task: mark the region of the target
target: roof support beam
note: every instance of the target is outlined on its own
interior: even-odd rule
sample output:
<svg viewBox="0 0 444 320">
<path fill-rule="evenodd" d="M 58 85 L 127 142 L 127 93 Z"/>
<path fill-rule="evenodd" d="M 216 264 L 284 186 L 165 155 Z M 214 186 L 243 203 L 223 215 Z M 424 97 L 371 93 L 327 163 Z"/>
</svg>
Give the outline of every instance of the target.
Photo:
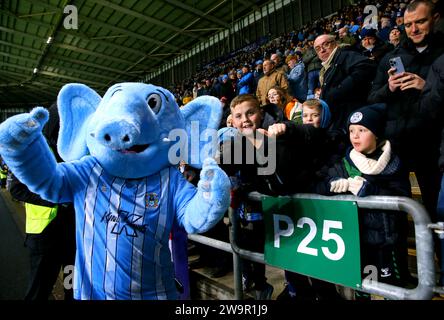
<svg viewBox="0 0 444 320">
<path fill-rule="evenodd" d="M 207 15 L 214 11 L 220 6 L 225 3 L 225 0 L 223 0 L 223 1 L 217 4 L 210 9 L 205 13 Z M 189 23 L 184 29 L 186 29 L 190 27 L 194 24 L 200 20 L 200 18 L 197 18 Z M 177 32 L 165 41 L 168 42 L 170 41 L 178 35 Z M 148 55 L 150 55 L 157 51 L 161 47 L 157 47 L 150 51 Z M 140 59 L 139 61 L 141 62 Z"/>
<path fill-rule="evenodd" d="M 99 58 L 100 58 L 116 62 L 122 64 L 127 65 L 133 63 L 130 61 L 113 57 L 109 55 L 99 53 L 69 45 L 65 44 L 58 44 L 56 43 L 51 46 L 60 48 L 79 53 L 85 54 Z"/>
<path fill-rule="evenodd" d="M 25 67 L 20 65 L 3 62 L 0 62 L 0 67 L 4 66 L 17 69 L 22 70 L 29 72 L 28 76 L 32 75 L 33 69 L 35 67 Z M 4 70 L 0 69 L 2 72 L 6 70 Z M 23 74 L 23 76 L 26 76 L 26 74 Z"/>
<path fill-rule="evenodd" d="M 10 83 L 0 83 L 0 86 L 8 86 L 12 83 L 10 82 L 22 83 L 21 78 L 19 75 L 11 73 L 5 73 L 0 71 L 2 74 L 2 82 L 10 81 L 8 82 Z"/>
<path fill-rule="evenodd" d="M 260 9 L 260 7 L 255 4 L 254 1 L 246 0 L 234 0 L 242 6 L 246 8 L 251 8 L 255 11 L 261 10 Z"/>
<path fill-rule="evenodd" d="M 34 40 L 43 44 L 45 43 L 45 39 L 42 38 L 25 32 L 23 32 L 16 30 L 0 26 L 0 31 L 13 34 L 14 35 L 18 35 L 24 38 L 29 38 Z"/>
<path fill-rule="evenodd" d="M 100 73 L 93 73 L 82 70 L 77 69 L 73 68 L 66 67 L 60 66 L 50 66 L 61 70 L 65 70 L 71 73 L 76 73 L 80 74 L 85 75 L 92 78 L 100 78 L 104 80 L 104 81 L 108 81 L 114 78 L 111 76 L 107 76 Z M 125 79 L 119 78 L 119 80 L 123 80 Z M 40 70 L 43 71 L 45 70 Z"/>
<path fill-rule="evenodd" d="M 164 0 L 164 2 L 166 2 L 176 7 L 178 7 L 195 15 L 198 15 L 199 17 L 204 19 L 213 23 L 215 23 L 225 28 L 229 28 L 229 24 L 228 24 L 223 21 L 212 16 L 208 15 L 202 11 L 201 11 L 182 2 L 175 0 Z"/>
<path fill-rule="evenodd" d="M 16 59 L 22 61 L 28 62 L 34 65 L 35 63 L 35 59 L 32 59 L 24 57 L 17 55 L 15 55 L 3 52 L 0 52 L 0 56 L 4 56 L 10 58 Z"/>
<path fill-rule="evenodd" d="M 135 68 L 138 65 L 155 53 L 156 51 L 160 49 L 160 47 L 157 47 L 153 49 L 144 57 L 143 57 L 130 67 L 125 70 L 124 72 L 128 72 Z M 224 0 L 223 1 L 217 4 L 210 9 L 205 13 L 203 14 L 207 15 L 215 10 L 226 1 Z M 188 28 L 201 19 L 197 18 L 189 23 L 187 26 L 185 26 L 184 30 Z M 169 42 L 173 39 L 178 36 L 178 32 L 167 39 L 165 42 Z M 108 85 L 110 84 L 109 82 Z"/>
<path fill-rule="evenodd" d="M 162 41 L 156 39 L 150 38 L 140 34 L 121 28 L 110 25 L 93 19 L 87 18 L 83 18 L 82 16 L 82 20 L 92 25 L 101 27 L 105 29 L 112 30 L 120 34 L 125 34 L 133 38 L 141 40 L 147 43 L 152 44 L 158 45 L 166 48 L 167 49 L 175 51 L 179 51 L 180 49 L 179 47 L 165 43 Z"/>
<path fill-rule="evenodd" d="M 103 85 L 103 82 L 98 82 L 81 78 L 70 76 L 65 75 L 53 72 L 43 70 L 39 70 L 37 74 L 46 75 L 46 76 L 55 77 L 66 79 L 78 82 L 86 82 L 97 85 Z M 0 62 L 0 67 L 5 66 L 18 69 L 21 70 L 29 71 L 29 74 L 32 74 L 32 67 L 30 68 L 8 63 Z M 104 78 L 108 80 L 112 78 L 89 73 L 90 74 L 87 75 L 96 77 Z M 0 68 L 0 72 L 4 72 L 8 70 L 1 70 Z M 86 74 L 85 73 L 81 71 L 76 71 L 79 72 Z M 71 70 L 69 71 L 73 71 L 75 70 Z"/>
<path fill-rule="evenodd" d="M 49 53 L 48 58 L 51 58 L 51 60 L 59 61 L 72 64 L 82 65 L 88 67 L 93 68 L 99 71 L 100 70 L 116 73 L 120 73 L 122 71 L 117 69 L 93 63 L 71 58 L 66 58 L 60 55 L 50 54 Z"/>
<path fill-rule="evenodd" d="M 9 42 L 3 41 L 0 40 L 0 45 L 4 45 L 7 46 L 21 50 L 27 51 L 36 54 L 41 54 L 41 51 L 33 48 L 27 47 L 20 45 L 14 44 Z"/>
<path fill-rule="evenodd" d="M 98 82 L 89 80 L 82 78 L 74 77 L 60 74 L 52 72 L 46 71 L 39 71 L 39 74 L 51 77 L 54 77 L 66 79 L 72 81 L 83 83 L 88 83 L 99 86 L 103 85 L 103 82 Z"/>
<path fill-rule="evenodd" d="M 74 59 L 65 58 L 59 55 L 49 54 L 48 59 L 50 56 L 52 61 L 61 61 L 72 64 L 76 64 L 85 66 L 99 70 L 101 70 L 116 73 L 118 74 L 122 72 L 120 70 L 96 64 Z M 5 45 L 13 47 L 17 49 L 28 51 L 39 54 L 40 52 L 37 50 L 22 46 L 15 45 L 1 41 L 0 40 L 0 44 L 5 44 Z M 35 63 L 35 60 L 21 56 L 0 52 L 0 56 L 4 56 L 19 59 L 31 63 Z M 52 64 L 47 66 L 55 67 L 59 67 L 59 65 Z M 59 68 L 65 68 L 67 67 L 61 66 Z M 74 69 L 75 72 L 79 70 Z"/>
<path fill-rule="evenodd" d="M 75 33 L 59 30 L 58 33 L 63 36 L 75 36 L 75 37 L 88 42 L 93 43 L 100 46 L 109 47 L 115 50 L 119 50 L 130 53 L 137 56 L 143 56 L 144 52 L 126 47 L 114 44 L 109 41 L 105 41 L 92 38 L 86 35 L 79 30 L 76 30 Z M 0 13 L 5 16 L 7 16 L 22 22 L 31 24 L 45 28 L 49 29 L 52 27 L 46 23 L 40 21 L 36 19 L 24 19 L 17 16 L 5 10 L 0 9 Z M 42 39 L 43 42 L 46 39 Z M 52 14 L 56 12 L 52 12 Z"/>
<path fill-rule="evenodd" d="M 64 16 L 62 11 L 60 14 L 56 14 L 56 19 L 54 25 L 49 28 L 49 40 L 50 38 L 54 39 L 63 23 Z M 44 45 L 42 53 L 38 59 L 33 73 L 31 77 L 31 81 L 35 77 L 37 73 L 34 71 L 41 69 L 42 65 L 44 62 L 51 45 L 47 42 L 46 41 L 46 45 Z M 72 0 L 63 0 L 61 4 L 62 8 L 70 4 Z"/>
<path fill-rule="evenodd" d="M 20 79 L 23 79 L 23 81 L 30 78 L 29 75 L 27 78 L 26 74 L 25 74 L 21 72 L 16 72 L 9 70 L 5 70 L 0 68 L 0 72 L 1 74 L 5 74 L 17 77 Z M 1 68 L 1 64 L 0 66 Z M 15 67 L 14 65 L 13 67 Z"/>
<path fill-rule="evenodd" d="M 24 82 L 25 85 L 30 84 L 28 85 L 40 84 L 40 86 L 44 85 L 52 87 L 57 93 L 61 88 L 64 85 L 70 82 L 71 81 L 65 81 L 55 80 L 52 78 L 41 76 L 38 80 L 34 80 L 31 82 Z"/>
<path fill-rule="evenodd" d="M 97 20 L 83 16 L 81 16 L 81 20 L 92 25 L 99 26 L 107 29 L 117 31 L 115 32 L 126 34 L 134 38 L 139 39 L 145 42 L 159 45 L 164 47 L 170 50 L 178 51 L 180 48 L 172 45 L 166 44 L 162 41 L 152 38 L 147 37 L 127 30 L 122 28 L 115 27 Z M 63 8 L 59 8 L 48 4 L 40 0 L 24 0 L 34 5 L 38 5 L 50 10 L 64 13 L 63 12 Z M 75 32 L 70 32 L 64 31 L 63 34 L 66 35 L 68 34 L 72 36 L 79 36 L 78 30 L 75 30 Z M 91 41 L 90 37 L 84 34 L 85 40 Z M 109 46 L 111 42 L 103 42 L 103 44 L 107 44 Z"/>
<path fill-rule="evenodd" d="M 105 76 L 99 73 L 93 73 L 86 71 L 59 65 L 50 65 L 50 67 L 59 68 L 57 69 L 66 70 L 75 73 L 80 73 L 93 77 L 104 78 L 102 79 L 109 80 L 113 78 L 109 76 Z M 21 60 L 33 64 L 36 60 L 6 53 L 0 52 L 0 56 L 4 56 Z M 120 73 L 122 71 L 115 70 L 112 72 L 116 73 Z M 65 60 L 65 61 L 70 62 L 72 62 L 72 60 L 66 59 Z M 91 64 L 89 64 L 90 66 L 94 67 L 97 65 Z M 10 66 L 15 66 L 17 65 L 7 64 Z M 55 61 L 59 58 L 54 58 Z"/>
<path fill-rule="evenodd" d="M 115 4 L 105 0 L 93 0 L 93 2 L 97 3 L 107 8 L 111 8 L 117 11 L 137 18 L 147 22 L 161 27 L 167 29 L 174 31 L 177 33 L 184 34 L 193 38 L 201 40 L 205 40 L 200 37 L 172 25 L 145 15 L 135 11 L 126 8 Z"/>
</svg>

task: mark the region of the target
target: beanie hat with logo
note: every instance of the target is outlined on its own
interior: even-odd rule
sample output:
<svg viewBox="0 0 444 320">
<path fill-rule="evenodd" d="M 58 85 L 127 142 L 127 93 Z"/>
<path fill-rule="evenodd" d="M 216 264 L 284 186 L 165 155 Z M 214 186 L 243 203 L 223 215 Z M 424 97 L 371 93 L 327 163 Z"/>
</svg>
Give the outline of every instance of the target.
<svg viewBox="0 0 444 320">
<path fill-rule="evenodd" d="M 361 108 L 353 112 L 349 117 L 347 125 L 347 129 L 351 125 L 361 125 L 365 127 L 371 131 L 376 137 L 381 138 L 383 137 L 386 124 L 386 105 L 382 103 L 370 105 Z"/>
</svg>

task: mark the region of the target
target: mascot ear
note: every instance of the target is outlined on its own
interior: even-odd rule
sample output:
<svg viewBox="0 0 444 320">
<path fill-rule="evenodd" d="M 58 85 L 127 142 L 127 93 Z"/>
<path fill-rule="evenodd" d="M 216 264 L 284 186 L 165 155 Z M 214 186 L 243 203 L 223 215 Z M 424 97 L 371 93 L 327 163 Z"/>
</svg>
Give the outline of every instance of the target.
<svg viewBox="0 0 444 320">
<path fill-rule="evenodd" d="M 85 85 L 73 83 L 65 85 L 59 92 L 57 101 L 58 105 L 60 120 L 60 127 L 57 145 L 58 152 L 64 161 L 70 161 L 79 159 L 89 153 L 86 142 L 86 133 L 88 122 L 90 117 L 96 110 L 102 98 L 92 89 Z"/>
<path fill-rule="evenodd" d="M 214 157 L 217 150 L 217 131 L 219 127 L 223 112 L 221 102 L 216 97 L 210 96 L 200 96 L 185 105 L 185 106 L 180 109 L 185 120 L 185 125 L 188 137 L 188 151 L 184 160 L 188 164 L 196 168 L 200 169 L 204 160 L 208 157 Z"/>
</svg>

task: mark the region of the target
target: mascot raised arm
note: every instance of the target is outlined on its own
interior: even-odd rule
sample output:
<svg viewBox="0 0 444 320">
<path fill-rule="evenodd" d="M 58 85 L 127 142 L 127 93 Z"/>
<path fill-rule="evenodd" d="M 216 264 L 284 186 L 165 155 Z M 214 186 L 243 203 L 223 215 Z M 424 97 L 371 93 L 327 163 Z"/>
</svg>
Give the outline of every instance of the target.
<svg viewBox="0 0 444 320">
<path fill-rule="evenodd" d="M 177 295 L 174 279 L 174 270 L 168 245 L 168 238 L 174 221 L 189 233 L 205 232 L 221 219 L 229 204 L 230 180 L 211 157 L 201 160 L 200 156 L 207 145 L 199 137 L 190 137 L 206 129 L 217 129 L 222 113 L 219 99 L 207 96 L 198 98 L 179 109 L 172 94 L 164 88 L 142 83 L 121 83 L 110 87 L 102 98 L 93 90 L 84 84 L 68 84 L 63 87 L 58 96 L 60 123 L 58 150 L 65 163 L 57 163 L 42 134 L 42 129 L 48 119 L 48 112 L 42 107 L 35 108 L 29 113 L 13 116 L 0 124 L 0 154 L 16 177 L 44 199 L 57 203 L 74 202 L 76 214 L 76 237 L 77 247 L 74 278 L 74 298 L 79 299 L 175 299 Z M 175 166 L 180 158 L 202 169 L 199 183 L 197 188 L 185 180 Z M 174 141 L 173 136 L 179 137 L 179 141 Z"/>
</svg>

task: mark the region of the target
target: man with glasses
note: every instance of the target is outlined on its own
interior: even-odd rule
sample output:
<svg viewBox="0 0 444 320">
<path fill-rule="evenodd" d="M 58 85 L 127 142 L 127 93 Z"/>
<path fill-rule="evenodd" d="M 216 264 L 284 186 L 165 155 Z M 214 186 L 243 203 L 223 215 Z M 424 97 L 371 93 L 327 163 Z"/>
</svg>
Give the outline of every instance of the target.
<svg viewBox="0 0 444 320">
<path fill-rule="evenodd" d="M 366 104 L 366 101 L 375 72 L 375 62 L 369 59 L 361 54 L 351 50 L 347 47 L 339 47 L 333 35 L 320 35 L 315 39 L 314 48 L 318 56 L 322 63 L 322 67 L 319 78 L 321 86 L 321 93 L 320 98 L 327 102 L 331 109 L 332 119 L 331 129 L 345 133 L 345 129 L 347 118 L 351 112 Z"/>
</svg>

